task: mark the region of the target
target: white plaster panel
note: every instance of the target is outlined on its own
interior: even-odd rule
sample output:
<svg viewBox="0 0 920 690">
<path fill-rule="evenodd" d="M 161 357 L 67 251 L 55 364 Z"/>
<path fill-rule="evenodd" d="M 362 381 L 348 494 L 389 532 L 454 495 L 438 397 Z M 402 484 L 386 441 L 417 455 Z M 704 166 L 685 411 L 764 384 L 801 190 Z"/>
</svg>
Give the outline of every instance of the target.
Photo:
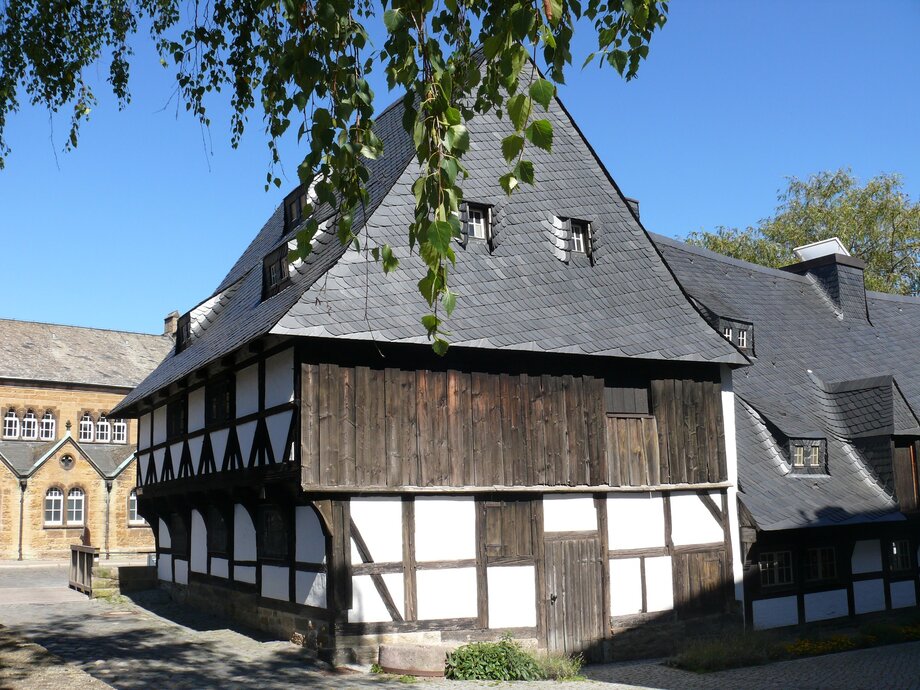
<svg viewBox="0 0 920 690">
<path fill-rule="evenodd" d="M 639 558 L 629 558 L 627 559 L 613 559 L 609 561 L 610 573 L 610 593 L 611 615 L 627 615 L 642 612 L 642 583 L 641 564 Z"/>
<path fill-rule="evenodd" d="M 152 414 L 148 413 L 140 416 L 138 424 L 138 450 L 150 447 L 151 415 Z"/>
<path fill-rule="evenodd" d="M 210 563 L 211 569 L 210 575 L 218 577 L 225 578 L 229 578 L 229 563 L 227 559 L 221 558 L 212 558 Z"/>
<path fill-rule="evenodd" d="M 348 612 L 348 622 L 387 622 L 392 620 L 370 575 L 354 576 L 352 580 L 353 588 L 352 607 Z M 404 614 L 404 585 L 402 573 L 388 573 L 381 576 L 384 582 L 397 610 Z"/>
<path fill-rule="evenodd" d="M 916 605 L 916 593 L 913 579 L 905 581 L 890 582 L 891 605 L 893 609 L 907 607 L 911 607 Z"/>
<path fill-rule="evenodd" d="M 752 601 L 753 617 L 753 624 L 755 629 L 767 629 L 794 625 L 798 624 L 798 609 L 796 596 L 791 596 Z"/>
<path fill-rule="evenodd" d="M 153 440 L 154 444 L 163 443 L 166 439 L 166 406 L 164 405 L 153 410 Z"/>
<path fill-rule="evenodd" d="M 289 436 L 293 411 L 290 410 L 266 417 L 266 424 L 270 439 L 273 456 L 276 462 L 282 462 L 284 458 L 285 445 Z"/>
<path fill-rule="evenodd" d="M 233 532 L 234 542 L 234 555 L 236 560 L 249 561 L 253 561 L 257 559 L 256 542 L 256 531 L 249 513 L 241 504 L 235 504 L 234 509 L 234 528 Z"/>
<path fill-rule="evenodd" d="M 254 585 L 256 581 L 256 568 L 253 566 L 234 566 L 234 578 L 236 581 L 249 583 Z"/>
<path fill-rule="evenodd" d="M 673 589 L 672 560 L 670 556 L 654 557 L 645 559 L 646 588 L 647 612 L 654 612 L 674 609 Z"/>
<path fill-rule="evenodd" d="M 160 548 L 167 549 L 171 547 L 171 538 L 168 526 L 162 518 L 158 518 L 158 526 L 159 546 Z"/>
<path fill-rule="evenodd" d="M 381 498 L 353 498 L 350 502 L 351 517 L 369 550 L 374 562 L 403 562 L 402 519 L 402 502 L 399 498 L 383 497 Z M 352 563 L 360 563 L 361 559 L 356 548 L 352 542 Z"/>
<path fill-rule="evenodd" d="M 162 481 L 165 456 L 165 448 L 161 448 L 154 451 L 153 454 L 154 461 L 157 479 L 158 481 Z"/>
<path fill-rule="evenodd" d="M 183 446 L 182 442 L 170 445 L 170 456 L 173 473 L 173 478 L 178 478 L 181 461 Z"/>
<path fill-rule="evenodd" d="M 157 563 L 157 569 L 158 579 L 169 582 L 172 582 L 172 558 L 170 554 L 164 554 L 158 554 Z"/>
<path fill-rule="evenodd" d="M 326 574 L 309 571 L 298 571 L 295 575 L 295 592 L 296 602 L 300 604 L 321 608 L 326 608 L 327 604 L 326 593 Z"/>
<path fill-rule="evenodd" d="M 810 622 L 834 618 L 848 615 L 847 593 L 845 589 L 838 589 L 829 591 L 806 594 L 804 598 L 805 608 L 805 621 Z"/>
<path fill-rule="evenodd" d="M 240 448 L 241 455 L 244 465 L 248 466 L 250 456 L 252 449 L 257 422 L 251 421 L 237 426 L 236 430 Z"/>
<path fill-rule="evenodd" d="M 490 628 L 536 627 L 535 570 L 532 566 L 508 566 L 487 568 L 488 602 L 488 620 Z"/>
<path fill-rule="evenodd" d="M 229 429 L 224 429 L 210 433 L 210 438 L 214 460 L 216 470 L 220 471 L 222 467 L 229 435 Z"/>
<path fill-rule="evenodd" d="M 453 618 L 473 618 L 478 615 L 477 604 L 477 584 L 475 568 L 420 570 L 416 572 L 418 612 L 418 619 L 423 620 Z"/>
<path fill-rule="evenodd" d="M 188 442 L 189 444 L 190 455 L 193 473 L 198 473 L 201 456 L 201 452 L 203 445 L 203 436 L 197 436 L 199 437 L 190 438 Z"/>
<path fill-rule="evenodd" d="M 294 363 L 293 348 L 291 348 L 266 359 L 265 380 L 265 404 L 266 408 L 272 407 L 290 402 L 294 399 Z"/>
<path fill-rule="evenodd" d="M 724 541 L 724 532 L 722 526 L 710 512 L 696 493 L 692 492 L 674 492 L 670 498 L 672 525 L 672 540 L 675 545 L 686 545 L 719 542 Z M 721 497 L 713 498 L 718 506 L 721 502 Z"/>
<path fill-rule="evenodd" d="M 592 496 L 576 495 L 547 495 L 543 497 L 544 517 L 544 531 L 548 532 L 569 531 L 593 531 L 597 529 L 597 511 Z"/>
<path fill-rule="evenodd" d="M 853 583 L 854 597 L 854 609 L 856 614 L 885 610 L 886 606 L 885 601 L 884 582 L 881 578 L 873 580 L 857 581 Z"/>
<path fill-rule="evenodd" d="M 325 536 L 320 522 L 315 510 L 309 506 L 296 506 L 295 511 L 295 559 L 300 562 L 317 563 L 326 563 L 326 547 Z"/>
<path fill-rule="evenodd" d="M 143 454 L 138 457 L 138 466 L 139 470 L 138 481 L 138 485 L 143 484 L 146 478 L 147 470 L 149 465 L 150 459 L 150 454 Z"/>
<path fill-rule="evenodd" d="M 609 549 L 621 549 L 665 547 L 665 531 L 663 499 L 660 493 L 650 494 L 623 494 L 612 496 L 607 499 Z"/>
<path fill-rule="evenodd" d="M 237 372 L 236 379 L 236 414 L 238 418 L 258 411 L 258 364 L 254 364 Z"/>
<path fill-rule="evenodd" d="M 191 432 L 202 429 L 205 424 L 205 389 L 203 385 L 189 393 L 188 398 L 188 414 L 187 419 L 188 427 L 188 431 Z"/>
<path fill-rule="evenodd" d="M 198 510 L 193 509 L 191 513 L 190 565 L 192 572 L 203 573 L 207 573 L 207 534 L 206 525 L 202 515 Z"/>
<path fill-rule="evenodd" d="M 858 574 L 876 572 L 882 572 L 881 548 L 879 540 L 863 540 L 855 543 L 851 561 L 853 574 Z"/>
<path fill-rule="evenodd" d="M 187 560 L 181 559 L 176 559 L 174 567 L 175 581 L 178 584 L 188 584 L 188 578 L 189 564 Z"/>
<path fill-rule="evenodd" d="M 475 530 L 475 505 L 473 497 L 440 498 L 418 498 L 415 503 L 415 532 L 416 560 L 420 562 L 427 561 L 471 559 L 476 557 Z"/>
<path fill-rule="evenodd" d="M 288 567 L 261 565 L 261 596 L 284 601 L 289 601 L 289 579 L 290 573 Z"/>
</svg>

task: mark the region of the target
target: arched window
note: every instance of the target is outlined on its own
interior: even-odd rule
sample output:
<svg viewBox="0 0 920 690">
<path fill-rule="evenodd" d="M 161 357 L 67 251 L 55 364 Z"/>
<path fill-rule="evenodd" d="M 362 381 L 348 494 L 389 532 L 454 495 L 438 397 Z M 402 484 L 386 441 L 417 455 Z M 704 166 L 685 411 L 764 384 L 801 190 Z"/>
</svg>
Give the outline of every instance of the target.
<svg viewBox="0 0 920 690">
<path fill-rule="evenodd" d="M 72 488 L 68 494 L 67 519 L 67 525 L 82 525 L 84 521 L 84 508 L 85 498 L 83 490 L 78 488 Z"/>
<path fill-rule="evenodd" d="M 111 435 L 111 428 L 110 424 L 104 415 L 101 416 L 96 424 L 95 432 L 96 436 L 96 441 L 102 443 L 108 443 Z"/>
<path fill-rule="evenodd" d="M 127 442 L 127 422 L 123 419 L 117 419 L 112 421 L 113 433 L 112 442 L 123 444 Z"/>
<path fill-rule="evenodd" d="M 229 549 L 229 534 L 226 521 L 222 512 L 216 506 L 209 506 L 207 517 L 207 542 L 208 550 L 211 554 L 223 556 L 227 556 Z"/>
<path fill-rule="evenodd" d="M 84 442 L 92 442 L 94 438 L 94 426 L 92 418 L 89 413 L 84 413 L 79 424 L 79 441 Z"/>
<path fill-rule="evenodd" d="M 259 511 L 258 543 L 260 556 L 268 559 L 279 560 L 286 560 L 288 556 L 288 533 L 286 521 L 281 511 L 276 506 L 262 506 Z"/>
<path fill-rule="evenodd" d="M 56 424 L 54 414 L 49 410 L 44 413 L 40 423 L 39 434 L 40 440 L 47 441 L 54 440 Z"/>
<path fill-rule="evenodd" d="M 3 418 L 3 437 L 7 439 L 14 439 L 19 438 L 20 430 L 20 421 L 14 410 L 10 409 Z"/>
<path fill-rule="evenodd" d="M 61 525 L 63 521 L 62 508 L 63 510 L 63 492 L 57 488 L 50 488 L 46 493 L 44 504 L 44 525 Z"/>
<path fill-rule="evenodd" d="M 35 440 L 38 436 L 38 421 L 33 411 L 28 409 L 21 422 L 21 437 L 25 440 Z"/>
<path fill-rule="evenodd" d="M 128 500 L 128 521 L 130 525 L 146 525 L 147 523 L 145 519 L 138 513 L 138 507 L 137 494 L 136 490 L 132 490 L 129 495 Z"/>
</svg>

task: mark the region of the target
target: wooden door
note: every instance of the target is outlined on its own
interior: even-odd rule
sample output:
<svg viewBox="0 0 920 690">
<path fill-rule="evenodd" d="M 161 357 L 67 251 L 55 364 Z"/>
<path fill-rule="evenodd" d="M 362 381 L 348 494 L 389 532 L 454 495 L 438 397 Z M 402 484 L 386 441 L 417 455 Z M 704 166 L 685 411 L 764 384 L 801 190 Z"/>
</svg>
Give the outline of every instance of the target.
<svg viewBox="0 0 920 690">
<path fill-rule="evenodd" d="M 548 538 L 545 543 L 547 647 L 551 650 L 571 654 L 589 651 L 590 647 L 604 637 L 602 587 L 602 564 L 599 539 L 595 536 L 558 538 Z"/>
<path fill-rule="evenodd" d="M 895 491 L 901 511 L 916 511 L 918 507 L 918 477 L 916 453 L 914 443 L 899 442 L 896 445 L 894 455 L 894 471 Z"/>
</svg>

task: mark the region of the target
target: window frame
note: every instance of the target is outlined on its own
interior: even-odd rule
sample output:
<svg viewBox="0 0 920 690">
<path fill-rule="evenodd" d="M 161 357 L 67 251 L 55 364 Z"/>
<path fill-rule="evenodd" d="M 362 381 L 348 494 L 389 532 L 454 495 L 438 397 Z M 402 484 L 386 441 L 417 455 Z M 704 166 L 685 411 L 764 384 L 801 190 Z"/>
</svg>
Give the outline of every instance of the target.
<svg viewBox="0 0 920 690">
<path fill-rule="evenodd" d="M 266 504 L 258 507 L 257 516 L 257 553 L 260 560 L 278 563 L 288 563 L 292 556 L 290 544 L 291 528 L 287 514 L 281 507 L 273 504 Z M 275 546 L 276 539 L 266 540 L 266 535 L 270 534 L 275 535 L 276 531 L 269 529 L 266 521 L 271 513 L 277 515 L 283 531 L 283 550 L 279 551 L 269 550 L 267 546 Z M 278 539 L 277 544 L 282 542 Z"/>
<path fill-rule="evenodd" d="M 95 423 L 90 412 L 84 412 L 81 416 L 78 425 L 78 441 L 81 443 L 93 443 L 95 440 Z M 88 433 L 85 437 L 84 431 L 88 429 Z"/>
<path fill-rule="evenodd" d="M 227 559 L 230 555 L 231 534 L 227 515 L 218 507 L 214 505 L 209 505 L 206 514 L 206 525 L 207 529 L 206 540 L 206 546 L 208 555 Z M 217 544 L 216 535 L 223 533 L 223 544 Z M 219 521 L 222 526 L 222 531 L 215 529 L 215 524 Z"/>
<path fill-rule="evenodd" d="M 290 264 L 288 260 L 289 249 L 286 241 L 263 258 L 262 277 L 262 297 L 263 301 L 279 293 L 291 283 L 290 270 Z M 277 280 L 271 280 L 271 274 L 277 270 Z"/>
<path fill-rule="evenodd" d="M 127 431 L 128 425 L 126 420 L 122 418 L 112 420 L 112 443 L 119 444 L 126 444 L 128 441 L 128 435 Z"/>
<path fill-rule="evenodd" d="M 913 568 L 911 543 L 908 538 L 889 540 L 889 548 L 888 552 L 889 560 L 889 571 L 893 573 L 899 573 L 910 572 Z M 898 553 L 898 545 L 904 545 L 902 552 Z"/>
<path fill-rule="evenodd" d="M 804 559 L 803 570 L 805 583 L 817 583 L 837 580 L 839 572 L 836 547 L 832 546 L 815 546 L 804 549 Z"/>
<path fill-rule="evenodd" d="M 579 253 L 589 257 L 593 257 L 593 248 L 592 227 L 591 222 L 579 219 L 569 218 L 569 231 L 571 242 L 571 251 L 574 253 Z"/>
<path fill-rule="evenodd" d="M 235 418 L 235 378 L 231 373 L 208 381 L 205 385 L 205 422 L 208 427 L 226 425 Z M 223 415 L 216 415 L 214 405 L 220 397 L 225 399 L 226 407 Z"/>
<path fill-rule="evenodd" d="M 54 441 L 56 434 L 56 419 L 53 412 L 50 410 L 46 410 L 39 421 L 39 440 L 44 441 Z"/>
<path fill-rule="evenodd" d="M 107 419 L 105 415 L 100 415 L 99 419 L 96 421 L 95 434 L 96 442 L 101 443 L 109 443 L 111 439 L 112 429 L 110 422 Z M 105 432 L 104 436 L 101 434 L 103 429 Z"/>
<path fill-rule="evenodd" d="M 85 526 L 86 510 L 86 492 L 80 487 L 71 487 L 67 493 L 67 501 L 66 526 L 81 527 Z M 79 518 L 75 517 L 79 513 Z M 70 517 L 73 513 L 74 517 Z"/>
<path fill-rule="evenodd" d="M 737 346 L 742 349 L 747 349 L 747 329 L 738 329 L 738 339 Z"/>
<path fill-rule="evenodd" d="M 43 527 L 59 527 L 64 526 L 64 492 L 60 487 L 52 486 L 46 490 L 43 502 Z M 56 499 L 57 507 L 51 506 L 52 516 L 56 510 L 58 515 L 58 520 L 48 519 L 49 505 L 49 499 L 53 500 Z"/>
<path fill-rule="evenodd" d="M 3 438 L 9 440 L 16 440 L 20 438 L 21 422 L 20 418 L 11 407 L 4 415 L 3 420 Z"/>
<path fill-rule="evenodd" d="M 171 440 L 187 434 L 188 424 L 188 419 L 187 398 L 183 396 L 167 403 L 166 418 L 166 435 L 167 439 Z"/>
<path fill-rule="evenodd" d="M 726 327 L 723 327 L 722 332 L 723 337 L 726 338 L 729 342 L 733 342 L 733 328 L 730 326 Z"/>
<path fill-rule="evenodd" d="M 793 555 L 792 551 L 788 549 L 774 549 L 761 552 L 758 556 L 758 566 L 760 577 L 759 583 L 762 588 L 772 589 L 790 586 L 795 584 L 795 575 Z M 773 582 L 766 582 L 770 578 Z"/>
<path fill-rule="evenodd" d="M 38 420 L 33 410 L 29 409 L 25 413 L 20 421 L 20 437 L 22 440 L 33 441 L 38 439 Z"/>
<path fill-rule="evenodd" d="M 463 204 L 463 213 L 461 217 L 465 225 L 463 230 L 468 239 L 472 239 L 484 242 L 491 246 L 493 237 L 492 218 L 492 206 L 487 204 L 470 201 L 465 201 Z M 475 229 L 480 226 L 482 230 L 482 235 L 476 234 Z M 478 214 L 480 222 L 474 222 L 473 214 Z"/>
<path fill-rule="evenodd" d="M 137 489 L 133 488 L 129 493 L 127 500 L 127 522 L 129 527 L 147 526 L 149 524 L 138 511 L 138 504 Z M 134 517 L 131 516 L 133 512 Z"/>
<path fill-rule="evenodd" d="M 189 346 L 191 338 L 191 313 L 187 312 L 178 318 L 177 322 L 176 339 L 176 353 L 181 352 Z"/>
<path fill-rule="evenodd" d="M 309 203 L 307 190 L 299 186 L 285 197 L 283 204 L 284 224 L 285 232 L 289 231 L 303 222 L 304 218 L 304 209 Z M 292 210 L 296 205 L 296 217 Z"/>
<path fill-rule="evenodd" d="M 793 444 L 793 459 L 792 466 L 795 468 L 806 468 L 805 457 L 805 446 L 802 444 Z"/>
</svg>

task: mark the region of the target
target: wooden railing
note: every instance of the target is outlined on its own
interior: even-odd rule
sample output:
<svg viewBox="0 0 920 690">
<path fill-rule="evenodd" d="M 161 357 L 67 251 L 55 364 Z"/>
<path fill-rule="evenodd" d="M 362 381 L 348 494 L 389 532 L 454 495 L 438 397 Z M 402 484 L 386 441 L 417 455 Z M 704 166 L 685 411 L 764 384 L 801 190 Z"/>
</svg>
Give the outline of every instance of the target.
<svg viewBox="0 0 920 690">
<path fill-rule="evenodd" d="M 92 596 L 92 585 L 94 564 L 101 550 L 97 547 L 78 545 L 71 545 L 71 558 L 69 584 L 71 588 Z"/>
</svg>

